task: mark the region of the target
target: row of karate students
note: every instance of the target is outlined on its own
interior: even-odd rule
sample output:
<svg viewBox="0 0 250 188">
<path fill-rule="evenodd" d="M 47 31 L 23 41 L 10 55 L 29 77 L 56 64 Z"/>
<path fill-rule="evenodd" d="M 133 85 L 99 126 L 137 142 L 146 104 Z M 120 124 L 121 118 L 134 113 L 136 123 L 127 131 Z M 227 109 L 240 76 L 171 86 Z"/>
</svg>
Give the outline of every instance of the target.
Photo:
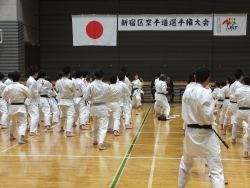
<svg viewBox="0 0 250 188">
<path fill-rule="evenodd" d="M 47 74 L 43 71 L 38 71 L 37 67 L 33 66 L 29 70 L 30 76 L 27 81 L 26 87 L 18 83 L 21 76 L 18 72 L 13 72 L 6 81 L 12 83 L 7 85 L 1 82 L 0 85 L 0 93 L 3 98 L 0 99 L 1 107 L 6 108 L 1 111 L 1 124 L 3 128 L 7 128 L 7 116 L 9 115 L 12 120 L 10 124 L 10 139 L 14 140 L 14 131 L 16 124 L 16 117 L 20 123 L 18 143 L 23 144 L 27 125 L 27 119 L 26 106 L 30 117 L 30 136 L 38 136 L 37 129 L 39 121 L 43 118 L 46 129 L 51 129 L 50 118 L 50 109 L 53 113 L 52 124 L 57 124 L 59 112 L 54 96 L 56 96 L 60 110 L 60 117 L 61 131 L 64 132 L 64 128 L 65 120 L 67 120 L 66 136 L 70 137 L 74 136 L 72 128 L 79 116 L 80 125 L 81 129 L 85 130 L 89 129 L 86 125 L 88 121 L 89 112 L 93 119 L 94 125 L 92 126 L 94 137 L 94 145 L 98 144 L 100 149 L 107 149 L 103 144 L 106 136 L 107 128 L 114 129 L 114 136 L 119 136 L 120 117 L 122 112 L 125 117 L 125 128 L 131 129 L 130 123 L 132 106 L 140 108 L 141 104 L 140 99 L 140 82 L 136 73 L 134 82 L 130 82 L 123 72 L 128 71 L 123 67 L 118 77 L 114 76 L 110 78 L 110 85 L 104 84 L 102 81 L 105 73 L 101 70 L 94 71 L 95 80 L 89 85 L 86 80 L 88 75 L 88 71 L 76 71 L 76 79 L 69 80 L 71 76 L 69 67 L 63 68 L 63 77 L 56 82 L 56 92 L 49 81 L 45 80 Z M 133 91 L 132 102 L 130 98 L 131 90 Z M 3 80 L 4 76 L 1 73 L 0 79 Z M 99 142 L 97 142 L 98 136 L 98 128 L 99 130 Z M 90 107 L 87 101 L 91 102 L 91 110 Z M 105 86 L 109 89 L 105 93 Z M 8 106 L 6 101 L 9 101 Z M 37 76 L 38 80 L 36 81 Z"/>
<path fill-rule="evenodd" d="M 216 82 L 214 91 L 210 90 L 210 86 L 207 87 L 210 91 L 215 101 L 216 119 L 217 124 L 220 124 L 220 128 L 222 132 L 222 135 L 226 135 L 228 127 L 232 124 L 232 139 L 231 143 L 235 145 L 236 141 L 240 127 L 243 126 L 243 132 L 245 133 L 243 139 L 243 144 L 244 152 L 243 157 L 248 158 L 248 152 L 250 148 L 250 128 L 249 123 L 250 119 L 250 76 L 243 77 L 243 72 L 240 68 L 234 71 L 234 79 L 233 76 L 228 76 L 225 81 Z M 191 73 L 189 77 L 189 83 L 186 88 L 192 87 L 196 84 L 194 76 L 194 73 Z M 186 124 L 184 121 L 183 126 L 183 134 L 185 134 Z"/>
</svg>

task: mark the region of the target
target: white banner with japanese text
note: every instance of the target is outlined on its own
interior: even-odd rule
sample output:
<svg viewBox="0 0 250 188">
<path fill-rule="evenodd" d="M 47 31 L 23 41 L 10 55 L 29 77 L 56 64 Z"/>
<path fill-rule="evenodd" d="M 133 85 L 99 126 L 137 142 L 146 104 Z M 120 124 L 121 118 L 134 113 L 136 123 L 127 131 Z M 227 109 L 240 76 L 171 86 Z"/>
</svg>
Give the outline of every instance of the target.
<svg viewBox="0 0 250 188">
<path fill-rule="evenodd" d="M 214 35 L 219 36 L 239 36 L 246 35 L 247 21 L 247 14 L 215 14 L 214 17 Z"/>
<path fill-rule="evenodd" d="M 212 30 L 213 22 L 213 15 L 193 14 L 181 14 L 179 15 L 118 15 L 118 31 L 127 31 L 148 30 Z"/>
</svg>

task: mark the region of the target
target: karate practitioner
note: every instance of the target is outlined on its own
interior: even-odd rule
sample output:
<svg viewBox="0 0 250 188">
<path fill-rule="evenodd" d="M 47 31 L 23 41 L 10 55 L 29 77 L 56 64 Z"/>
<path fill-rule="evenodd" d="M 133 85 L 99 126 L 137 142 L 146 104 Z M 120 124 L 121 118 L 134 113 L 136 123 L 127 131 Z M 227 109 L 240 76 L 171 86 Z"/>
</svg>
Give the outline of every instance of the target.
<svg viewBox="0 0 250 188">
<path fill-rule="evenodd" d="M 91 101 L 91 108 L 90 115 L 92 116 L 93 120 L 93 124 L 92 128 L 94 139 L 93 145 L 97 145 L 98 143 L 100 151 L 101 150 L 105 150 L 106 148 L 104 145 L 104 143 L 108 127 L 109 121 L 108 106 L 107 108 L 108 97 L 110 93 L 110 89 L 109 85 L 101 81 L 104 77 L 104 71 L 98 69 L 94 71 L 95 80 L 88 87 L 86 92 L 84 95 L 84 100 L 89 101 Z M 99 133 L 99 142 L 98 139 L 98 131 Z"/>
<path fill-rule="evenodd" d="M 120 98 L 122 97 L 123 93 L 122 87 L 118 84 L 116 84 L 117 80 L 117 77 L 115 76 L 111 76 L 110 79 L 110 91 L 108 99 L 109 119 L 109 129 L 113 129 L 114 136 L 120 136 L 119 129 L 121 113 Z"/>
<path fill-rule="evenodd" d="M 226 131 L 224 131 L 223 122 L 224 124 L 225 115 L 228 107 L 229 101 L 230 103 L 229 98 L 229 89 L 232 83 L 233 83 L 233 79 L 232 76 L 228 76 L 226 79 L 226 81 L 227 85 L 221 88 L 220 93 L 218 93 L 218 97 L 222 100 L 223 100 L 223 103 L 220 115 L 220 117 L 219 121 L 221 125 L 222 128 L 223 126 L 223 132 L 222 134 L 226 135 Z"/>
<path fill-rule="evenodd" d="M 228 126 L 232 124 L 231 121 L 231 117 L 235 115 L 238 109 L 238 107 L 237 103 L 235 99 L 235 92 L 238 88 L 242 87 L 242 84 L 240 83 L 243 78 L 243 71 L 241 69 L 237 69 L 234 74 L 236 80 L 235 81 L 230 87 L 229 92 L 229 96 L 230 102 L 228 106 L 227 111 L 225 115 L 225 118 L 223 126 L 223 134 L 226 134 L 226 130 Z M 235 144 L 234 139 L 232 141 L 233 144 Z M 234 120 L 234 117 L 233 118 Z"/>
<path fill-rule="evenodd" d="M 196 85 L 195 76 L 194 78 L 195 72 L 194 71 L 189 74 L 188 84 L 185 89 L 191 88 L 192 87 Z M 183 135 L 185 135 L 185 130 L 187 126 L 187 124 L 184 120 L 183 125 Z"/>
<path fill-rule="evenodd" d="M 38 73 L 38 78 L 37 83 L 39 91 L 40 97 L 40 103 L 39 108 L 40 118 L 43 117 L 44 117 L 44 123 L 45 127 L 47 130 L 51 130 L 52 129 L 50 121 L 50 104 L 49 93 L 50 93 L 52 89 L 52 84 L 48 81 L 44 79 L 48 76 L 47 75 L 46 72 L 42 70 L 41 69 Z"/>
<path fill-rule="evenodd" d="M 158 111 L 156 111 L 157 106 L 156 105 L 156 99 L 158 95 L 156 91 L 155 93 L 155 100 L 154 109 L 154 113 L 153 111 L 155 118 L 157 115 Z M 161 74 L 161 72 L 158 72 L 156 76 L 157 76 L 157 77 L 154 82 L 156 88 L 157 83 L 159 82 L 159 78 Z"/>
<path fill-rule="evenodd" d="M 26 85 L 32 93 L 32 97 L 30 100 L 29 98 L 25 100 L 25 103 L 28 107 L 28 112 L 30 116 L 30 135 L 32 136 L 36 136 L 40 135 L 37 132 L 38 125 L 39 119 L 39 111 L 40 97 L 40 93 L 39 93 L 36 79 L 38 75 L 38 70 L 36 66 L 31 66 L 29 69 L 29 73 L 30 75 L 26 83 Z"/>
<path fill-rule="evenodd" d="M 220 108 L 222 105 L 223 100 L 219 98 L 219 95 L 221 82 L 217 81 L 215 84 L 215 88 L 212 93 L 212 95 L 215 101 L 215 107 L 217 111 L 216 120 L 216 122 L 219 117 L 220 111 L 221 113 L 221 108 Z"/>
<path fill-rule="evenodd" d="M 125 76 L 125 78 L 124 82 L 128 87 L 129 90 L 132 91 L 132 85 L 130 81 L 126 75 L 128 75 L 128 72 L 126 68 L 124 66 L 121 70 L 121 74 L 122 72 Z"/>
<path fill-rule="evenodd" d="M 89 119 L 90 109 L 90 103 L 91 102 L 87 101 L 85 102 L 87 106 L 86 107 L 86 116 L 87 118 L 85 124 L 87 125 L 91 124 Z M 83 76 L 83 84 L 84 82 L 86 89 L 90 83 L 89 84 L 87 80 L 88 78 L 89 72 L 86 70 L 82 70 Z"/>
<path fill-rule="evenodd" d="M 61 132 L 64 132 L 64 125 L 67 117 L 67 121 L 66 136 L 69 137 L 74 137 L 75 135 L 73 134 L 72 125 L 74 121 L 74 117 L 75 111 L 73 98 L 76 96 L 76 89 L 75 85 L 72 80 L 69 79 L 70 75 L 71 75 L 70 71 L 71 71 L 70 67 L 65 67 L 63 70 L 64 77 L 58 82 L 57 81 L 56 89 L 60 94 L 60 98 L 61 98 L 58 103 L 61 112 L 60 116 L 61 128 Z"/>
<path fill-rule="evenodd" d="M 0 129 L 6 129 L 8 128 L 7 125 L 8 111 L 7 104 L 6 100 L 2 98 L 2 94 L 7 85 L 3 83 L 4 75 L 5 74 L 0 73 Z"/>
<path fill-rule="evenodd" d="M 244 85 L 236 90 L 235 93 L 234 98 L 237 103 L 237 107 L 238 109 L 235 115 L 235 118 L 233 123 L 232 132 L 232 143 L 234 144 L 236 143 L 236 139 L 238 135 L 238 131 L 239 131 L 241 124 L 242 126 L 243 121 L 247 122 L 246 132 L 244 135 L 243 140 L 243 144 L 244 150 L 245 152 L 243 156 L 246 157 L 248 157 L 248 151 L 250 147 L 250 130 L 249 126 L 250 110 L 250 76 L 248 76 L 244 78 Z"/>
<path fill-rule="evenodd" d="M 10 85 L 12 82 L 13 84 L 12 73 L 12 72 L 9 72 L 8 75 L 8 79 L 3 83 L 6 84 L 7 86 Z"/>
<path fill-rule="evenodd" d="M 85 93 L 87 88 L 84 82 L 83 81 L 82 76 L 83 74 L 81 70 L 77 70 L 75 74 L 76 74 L 75 85 L 76 85 L 76 89 L 77 93 L 76 94 L 75 103 L 76 115 L 74 115 L 78 118 L 79 116 L 79 124 L 81 129 L 84 130 L 86 130 L 90 129 L 86 126 L 87 118 L 88 120 L 87 107 L 87 103 L 83 98 L 84 93 Z"/>
<path fill-rule="evenodd" d="M 9 112 L 9 116 L 10 116 L 12 120 L 12 124 L 10 126 L 10 140 L 15 140 L 14 133 L 15 128 L 16 130 L 16 125 L 17 117 L 19 122 L 19 126 L 18 133 L 19 133 L 18 142 L 19 144 L 23 144 L 25 143 L 23 139 L 25 135 L 27 126 L 27 118 L 26 109 L 24 103 L 25 97 L 30 98 L 32 97 L 32 93 L 29 89 L 18 82 L 20 79 L 21 75 L 17 72 L 13 72 L 12 76 L 13 80 L 13 83 L 6 87 L 3 92 L 2 95 L 3 98 L 10 101 Z"/>
<path fill-rule="evenodd" d="M 220 156 L 220 147 L 217 136 L 211 129 L 211 128 L 215 129 L 215 113 L 214 108 L 215 104 L 211 94 L 207 88 L 205 87 L 209 84 L 210 74 L 208 69 L 204 67 L 201 67 L 196 70 L 195 76 L 197 84 L 193 87 L 186 89 L 183 95 L 182 102 L 182 116 L 184 121 L 188 124 L 187 126 L 184 143 L 184 154 L 181 159 L 179 170 L 178 185 L 179 188 L 184 188 L 186 185 L 190 176 L 193 165 L 193 157 L 196 156 L 204 157 L 208 162 L 208 166 L 210 169 L 212 184 L 213 188 L 225 188 L 223 168 Z"/>
<path fill-rule="evenodd" d="M 135 79 L 132 83 L 132 88 L 133 86 L 132 93 L 132 106 L 137 108 L 140 109 L 141 109 L 141 95 L 140 84 L 139 75 L 137 74 L 136 73 L 134 77 Z"/>
<path fill-rule="evenodd" d="M 125 74 L 121 73 L 119 73 L 118 78 L 119 80 L 118 85 L 120 85 L 122 87 L 123 93 L 122 97 L 120 99 L 120 104 L 123 114 L 124 112 L 125 118 L 125 128 L 128 129 L 132 129 L 131 125 L 130 127 L 131 114 L 132 106 L 130 97 L 131 93 L 127 85 L 126 83 L 125 85 Z"/>
<path fill-rule="evenodd" d="M 48 92 L 49 99 L 50 109 L 53 115 L 52 120 L 52 125 L 58 124 L 59 118 L 59 111 L 58 104 L 56 99 L 57 93 L 54 87 Z M 51 80 L 48 76 L 46 79 L 48 81 L 52 84 Z"/>
<path fill-rule="evenodd" d="M 169 92 L 167 91 L 166 76 L 163 74 L 161 74 L 159 78 L 159 80 L 156 85 L 156 90 L 157 94 L 156 99 L 155 105 L 156 103 L 156 111 L 160 111 L 161 106 L 163 109 L 163 113 L 166 117 L 167 120 L 171 119 L 170 118 L 169 114 L 170 112 L 170 108 L 166 94 Z"/>
</svg>

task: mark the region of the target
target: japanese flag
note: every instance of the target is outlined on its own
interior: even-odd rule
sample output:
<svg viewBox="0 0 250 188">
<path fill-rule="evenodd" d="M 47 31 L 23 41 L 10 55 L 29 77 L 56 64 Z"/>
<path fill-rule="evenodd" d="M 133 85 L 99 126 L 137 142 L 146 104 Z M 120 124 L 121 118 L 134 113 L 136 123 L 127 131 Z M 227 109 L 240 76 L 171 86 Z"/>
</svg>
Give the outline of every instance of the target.
<svg viewBox="0 0 250 188">
<path fill-rule="evenodd" d="M 73 40 L 73 46 L 88 46 L 92 45 L 97 46 L 116 46 L 117 40 L 117 16 L 115 15 L 72 15 Z"/>
</svg>

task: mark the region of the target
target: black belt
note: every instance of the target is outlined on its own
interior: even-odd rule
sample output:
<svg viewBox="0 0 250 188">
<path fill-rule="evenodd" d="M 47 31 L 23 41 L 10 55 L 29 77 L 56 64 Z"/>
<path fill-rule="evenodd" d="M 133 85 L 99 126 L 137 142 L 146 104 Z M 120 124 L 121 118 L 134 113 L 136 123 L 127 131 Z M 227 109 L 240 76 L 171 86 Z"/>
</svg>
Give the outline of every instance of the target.
<svg viewBox="0 0 250 188">
<path fill-rule="evenodd" d="M 187 127 L 192 128 L 205 129 L 209 129 L 213 131 L 224 145 L 228 150 L 229 147 L 226 143 L 218 134 L 212 127 L 211 125 L 205 125 L 201 126 L 197 124 L 188 124 Z"/>
<path fill-rule="evenodd" d="M 217 101 L 223 102 L 225 100 L 220 99 Z"/>
<path fill-rule="evenodd" d="M 48 95 L 40 95 L 40 97 L 49 98 Z"/>
<path fill-rule="evenodd" d="M 229 99 L 229 97 L 225 97 L 225 99 Z"/>
<path fill-rule="evenodd" d="M 161 93 L 157 92 L 157 94 L 161 94 L 166 96 L 166 94 L 165 93 Z"/>
<path fill-rule="evenodd" d="M 133 88 L 131 93 L 131 97 L 134 93 L 134 91 L 138 90 L 140 88 Z"/>
<path fill-rule="evenodd" d="M 11 105 L 24 105 L 24 103 L 11 103 Z"/>
<path fill-rule="evenodd" d="M 2 98 L 1 95 L 0 98 Z"/>
<path fill-rule="evenodd" d="M 78 96 L 82 98 L 83 96 L 84 95 L 80 96 Z"/>
<path fill-rule="evenodd" d="M 236 103 L 238 102 L 230 101 L 230 103 Z"/>
<path fill-rule="evenodd" d="M 250 107 L 239 107 L 239 110 L 250 110 Z"/>
</svg>

